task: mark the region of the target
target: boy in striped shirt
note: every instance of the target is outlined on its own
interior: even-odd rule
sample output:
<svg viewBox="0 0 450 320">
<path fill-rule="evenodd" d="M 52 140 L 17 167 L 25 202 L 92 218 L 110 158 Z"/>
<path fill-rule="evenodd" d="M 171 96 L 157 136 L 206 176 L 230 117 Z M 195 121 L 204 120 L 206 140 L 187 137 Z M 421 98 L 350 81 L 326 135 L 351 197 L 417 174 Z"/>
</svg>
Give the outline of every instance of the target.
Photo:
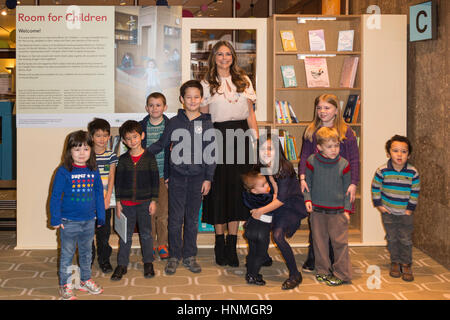
<svg viewBox="0 0 450 320">
<path fill-rule="evenodd" d="M 387 163 L 379 167 L 376 172 L 372 184 L 372 200 L 374 205 L 382 214 L 382 219 L 386 234 L 387 245 L 391 258 L 390 276 L 396 278 L 402 277 L 403 281 L 413 281 L 414 279 L 411 267 L 412 261 L 412 247 L 413 213 L 417 205 L 420 186 L 420 182 L 418 170 L 407 162 L 413 150 L 410 141 L 404 136 L 395 135 L 391 139 L 387 141 L 385 148 L 389 159 Z"/>
<path fill-rule="evenodd" d="M 99 266 L 103 273 L 109 273 L 113 271 L 110 261 L 110 257 L 112 253 L 112 248 L 109 244 L 109 240 L 111 232 L 111 219 L 113 208 L 111 208 L 111 199 L 113 191 L 115 175 L 115 171 L 118 161 L 117 155 L 112 151 L 107 149 L 111 130 L 109 122 L 107 120 L 99 118 L 94 118 L 88 125 L 88 133 L 92 136 L 96 161 L 103 186 L 105 206 L 105 223 L 103 226 L 96 228 L 98 262 Z M 92 264 L 95 259 L 95 245 L 93 242 L 92 260 Z"/>
</svg>

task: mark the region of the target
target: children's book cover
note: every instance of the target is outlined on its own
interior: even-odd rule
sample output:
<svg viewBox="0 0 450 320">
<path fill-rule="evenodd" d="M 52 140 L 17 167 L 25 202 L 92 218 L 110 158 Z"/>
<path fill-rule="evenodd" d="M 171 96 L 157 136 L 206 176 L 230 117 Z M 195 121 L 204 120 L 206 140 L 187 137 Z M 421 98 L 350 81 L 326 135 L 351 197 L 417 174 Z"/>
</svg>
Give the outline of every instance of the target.
<svg viewBox="0 0 450 320">
<path fill-rule="evenodd" d="M 293 87 L 297 87 L 297 83 L 294 66 L 292 65 L 283 65 L 281 66 L 281 70 L 283 81 L 284 87 L 286 88 Z"/>
<path fill-rule="evenodd" d="M 292 30 L 280 30 L 280 33 L 282 42 L 283 50 L 286 51 L 297 51 L 297 49 L 294 34 Z"/>
<path fill-rule="evenodd" d="M 305 58 L 304 62 L 308 87 L 330 87 L 329 80 L 327 64 L 326 58 Z"/>
</svg>

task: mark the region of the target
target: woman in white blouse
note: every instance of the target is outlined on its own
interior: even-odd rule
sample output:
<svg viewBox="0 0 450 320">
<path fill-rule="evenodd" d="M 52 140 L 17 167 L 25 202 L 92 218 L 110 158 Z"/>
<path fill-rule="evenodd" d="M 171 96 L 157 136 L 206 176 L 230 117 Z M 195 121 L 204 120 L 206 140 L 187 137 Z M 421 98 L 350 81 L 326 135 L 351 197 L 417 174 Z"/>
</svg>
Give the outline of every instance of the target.
<svg viewBox="0 0 450 320">
<path fill-rule="evenodd" d="M 245 141 L 245 146 L 238 145 L 238 139 L 226 139 L 226 131 L 230 129 L 234 130 L 241 129 L 245 132 L 249 129 L 253 129 L 251 133 L 254 141 L 259 138 L 257 123 L 253 105 L 256 100 L 256 95 L 250 80 L 243 70 L 237 66 L 237 59 L 235 51 L 231 44 L 226 41 L 219 41 L 212 49 L 208 61 L 208 70 L 202 82 L 204 90 L 204 99 L 200 111 L 206 113 L 210 113 L 215 128 L 221 132 L 224 142 L 222 152 L 223 163 L 217 165 L 210 192 L 204 199 L 202 221 L 215 226 L 216 237 L 215 244 L 215 251 L 216 263 L 220 265 L 229 265 L 235 267 L 240 266 L 236 251 L 237 234 L 240 221 L 247 220 L 250 215 L 249 211 L 242 202 L 242 194 L 243 188 L 240 175 L 248 171 L 251 167 L 254 160 L 250 160 L 252 153 L 248 151 L 252 142 L 248 135 Z M 226 154 L 234 150 L 234 161 L 227 161 Z M 245 164 L 238 164 L 237 157 L 242 156 L 245 152 Z M 224 234 L 227 229 L 228 233 L 226 239 Z"/>
</svg>

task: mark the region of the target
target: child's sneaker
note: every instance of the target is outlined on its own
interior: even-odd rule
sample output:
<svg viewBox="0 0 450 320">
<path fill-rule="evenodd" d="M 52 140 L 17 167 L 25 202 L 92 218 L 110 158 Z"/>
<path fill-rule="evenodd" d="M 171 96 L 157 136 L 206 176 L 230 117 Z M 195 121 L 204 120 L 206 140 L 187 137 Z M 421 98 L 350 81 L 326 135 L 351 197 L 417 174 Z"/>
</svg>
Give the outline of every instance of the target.
<svg viewBox="0 0 450 320">
<path fill-rule="evenodd" d="M 183 265 L 192 272 L 195 273 L 199 273 L 201 272 L 201 268 L 199 264 L 196 261 L 196 257 L 194 256 L 191 257 L 183 259 Z"/>
<path fill-rule="evenodd" d="M 349 281 L 345 281 L 338 278 L 333 275 L 327 277 L 326 284 L 330 286 L 340 286 L 340 285 L 352 283 Z"/>
<path fill-rule="evenodd" d="M 179 262 L 177 258 L 169 258 L 167 264 L 165 268 L 165 273 L 169 275 L 175 274 L 176 270 L 178 266 Z"/>
<path fill-rule="evenodd" d="M 326 274 L 316 274 L 316 276 L 315 276 L 317 281 L 322 282 L 326 282 L 328 277 L 330 276 Z"/>
<path fill-rule="evenodd" d="M 80 282 L 79 290 L 84 292 L 88 292 L 91 294 L 100 294 L 103 292 L 103 288 L 98 285 L 91 279 L 90 279 L 85 282 Z"/>
<path fill-rule="evenodd" d="M 59 290 L 62 300 L 76 300 L 77 298 L 74 293 L 72 284 L 66 284 L 64 286 L 60 286 L 59 289 Z"/>
<path fill-rule="evenodd" d="M 158 253 L 161 259 L 164 260 L 169 258 L 169 254 L 168 249 L 166 245 L 163 245 L 158 247 Z"/>
</svg>

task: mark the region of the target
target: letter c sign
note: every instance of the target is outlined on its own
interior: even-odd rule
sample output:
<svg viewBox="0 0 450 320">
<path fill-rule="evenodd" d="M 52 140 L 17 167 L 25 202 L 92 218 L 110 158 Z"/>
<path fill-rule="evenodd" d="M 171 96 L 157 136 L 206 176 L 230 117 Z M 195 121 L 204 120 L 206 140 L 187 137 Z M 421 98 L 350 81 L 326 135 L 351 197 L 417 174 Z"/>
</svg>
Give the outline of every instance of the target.
<svg viewBox="0 0 450 320">
<path fill-rule="evenodd" d="M 423 40 L 436 39 L 436 27 L 437 15 L 436 2 L 434 1 L 429 1 L 415 5 L 410 6 L 409 15 L 410 41 L 419 41 Z"/>
</svg>

